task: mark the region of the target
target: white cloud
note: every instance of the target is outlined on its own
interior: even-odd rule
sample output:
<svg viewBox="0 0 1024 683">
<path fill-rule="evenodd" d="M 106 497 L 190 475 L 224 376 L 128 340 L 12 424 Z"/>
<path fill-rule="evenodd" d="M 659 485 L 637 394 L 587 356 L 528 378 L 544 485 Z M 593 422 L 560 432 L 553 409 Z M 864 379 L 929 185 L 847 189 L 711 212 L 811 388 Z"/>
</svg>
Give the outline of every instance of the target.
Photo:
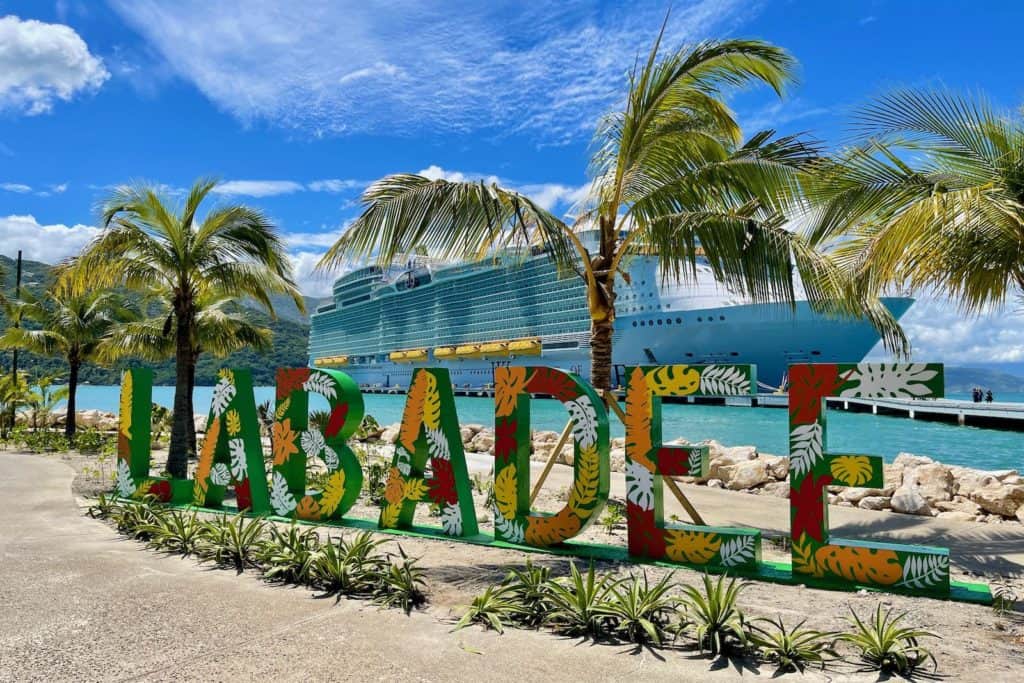
<svg viewBox="0 0 1024 683">
<path fill-rule="evenodd" d="M 576 0 L 555 5 L 512 1 L 445 3 L 412 0 L 397 6 L 376 2 L 350 3 L 310 0 L 301 4 L 259 0 L 211 3 L 204 1 L 112 0 L 112 6 L 174 70 L 220 107 L 245 122 L 264 121 L 317 136 L 353 132 L 415 133 L 426 130 L 468 131 L 482 129 L 529 132 L 540 142 L 561 143 L 587 136 L 598 115 L 622 100 L 626 73 L 653 42 L 668 6 L 661 2 L 613 4 Z M 714 34 L 723 35 L 758 12 L 758 7 L 736 0 L 692 0 L 675 3 L 665 45 L 674 46 Z"/>
<path fill-rule="evenodd" d="M 568 209 L 584 199 L 589 188 L 588 184 L 576 186 L 554 183 L 531 183 L 523 184 L 499 178 L 495 175 L 487 175 L 479 173 L 448 170 L 436 165 L 431 165 L 419 171 L 419 175 L 435 180 L 443 179 L 452 182 L 482 181 L 488 184 L 497 184 L 520 192 L 530 198 L 543 208 L 550 211 L 558 207 Z"/>
<path fill-rule="evenodd" d="M 333 281 L 337 278 L 337 274 L 313 273 L 317 263 L 324 254 L 320 252 L 299 252 L 291 254 L 291 259 L 296 282 L 301 292 L 305 295 L 315 297 L 325 297 L 331 294 Z"/>
<path fill-rule="evenodd" d="M 217 185 L 212 192 L 218 194 L 232 196 L 266 197 L 299 192 L 305 189 L 302 184 L 287 180 L 230 180 Z"/>
<path fill-rule="evenodd" d="M 69 184 L 67 183 L 60 183 L 62 184 L 50 185 L 50 191 L 56 194 L 61 194 L 65 192 L 68 188 Z"/>
<path fill-rule="evenodd" d="M 44 113 L 51 110 L 55 100 L 70 101 L 77 93 L 95 91 L 110 77 L 101 59 L 91 54 L 86 43 L 72 28 L 61 24 L 49 24 L 34 20 L 23 20 L 10 14 L 0 18 L 0 109 L 11 109 L 33 115 Z"/>
<path fill-rule="evenodd" d="M 343 227 L 338 229 L 324 232 L 300 232 L 284 233 L 283 237 L 285 242 L 290 249 L 297 251 L 313 248 L 321 250 L 331 246 L 335 243 L 345 228 Z"/>
<path fill-rule="evenodd" d="M 100 232 L 99 228 L 78 224 L 69 227 L 63 224 L 42 225 L 31 215 L 11 215 L 4 217 L 0 216 L 0 241 L 6 255 L 13 257 L 20 248 L 25 258 L 52 264 L 80 252 L 83 246 Z"/>
<path fill-rule="evenodd" d="M 10 192 L 23 194 L 31 192 L 32 190 L 31 186 L 19 183 L 0 183 L 0 189 Z"/>
<path fill-rule="evenodd" d="M 370 183 L 366 181 L 347 179 L 322 179 L 307 183 L 307 187 L 310 191 L 332 193 L 339 193 L 355 189 L 361 189 Z"/>
<path fill-rule="evenodd" d="M 919 296 L 916 302 L 902 318 L 901 323 L 913 344 L 913 357 L 918 360 L 963 365 L 981 362 L 1024 362 L 1024 312 L 1014 310 L 1015 302 L 1007 303 L 1005 307 L 977 317 L 969 316 L 960 312 L 953 303 L 943 298 Z M 879 347 L 869 357 L 882 358 L 886 355 Z"/>
</svg>

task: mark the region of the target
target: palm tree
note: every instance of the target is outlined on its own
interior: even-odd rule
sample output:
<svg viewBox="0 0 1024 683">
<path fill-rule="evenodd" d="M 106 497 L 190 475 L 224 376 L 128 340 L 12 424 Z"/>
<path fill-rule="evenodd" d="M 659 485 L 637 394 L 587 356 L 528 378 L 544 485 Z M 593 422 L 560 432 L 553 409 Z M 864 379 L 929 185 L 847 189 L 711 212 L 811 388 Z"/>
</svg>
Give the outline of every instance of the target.
<svg viewBox="0 0 1024 683">
<path fill-rule="evenodd" d="M 627 281 L 629 255 L 650 249 L 658 252 L 665 277 L 687 281 L 696 277 L 698 256 L 706 258 L 717 279 L 758 301 L 795 301 L 793 261 L 812 305 L 842 313 L 869 316 L 892 346 L 903 340 L 896 322 L 878 301 L 857 301 L 829 257 L 810 249 L 802 235 L 786 229 L 784 209 L 801 201 L 800 184 L 818 156 L 816 148 L 796 137 L 776 137 L 772 131 L 761 132 L 744 141 L 735 116 L 723 102 L 724 91 L 762 82 L 779 94 L 792 77 L 795 62 L 784 50 L 756 40 L 709 41 L 661 55 L 663 29 L 648 55 L 630 74 L 624 109 L 605 115 L 596 130 L 589 195 L 571 226 L 519 192 L 492 183 L 435 181 L 419 175 L 391 175 L 372 184 L 363 195 L 364 211 L 317 264 L 320 269 L 336 268 L 348 260 L 374 256 L 385 264 L 422 246 L 443 257 L 482 258 L 494 250 L 542 245 L 564 273 L 576 272 L 586 282 L 591 323 L 591 380 L 597 388 L 610 389 L 616 275 Z M 586 246 L 580 232 L 596 229 L 596 240 Z"/>
<path fill-rule="evenodd" d="M 222 358 L 248 347 L 261 352 L 271 348 L 272 330 L 253 323 L 249 316 L 233 298 L 207 292 L 197 297 L 194 334 L 191 340 L 191 357 L 192 373 L 189 379 L 188 390 L 191 395 L 195 386 L 195 369 L 202 354 L 208 352 Z M 176 355 L 175 340 L 169 332 L 175 328 L 174 311 L 168 310 L 144 320 L 125 323 L 116 329 L 107 351 L 113 357 L 129 356 L 158 362 Z M 164 293 L 151 294 L 165 309 L 171 297 Z M 189 450 L 196 452 L 196 438 L 194 426 L 189 432 Z"/>
<path fill-rule="evenodd" d="M 0 339 L 2 348 L 20 348 L 40 355 L 64 357 L 68 365 L 66 436 L 73 440 L 76 430 L 76 397 L 80 371 L 83 364 L 100 362 L 111 331 L 116 324 L 132 319 L 133 314 L 113 292 L 89 291 L 59 283 L 47 291 L 40 301 L 29 297 L 9 304 L 14 319 L 36 323 L 36 329 L 21 327 L 9 327 Z M 107 355 L 102 360 L 109 360 L 113 356 Z"/>
<path fill-rule="evenodd" d="M 72 274 L 75 281 L 103 287 L 120 284 L 144 292 L 165 291 L 172 317 L 176 363 L 176 384 L 167 469 L 174 477 L 186 477 L 188 455 L 195 452 L 192 395 L 195 369 L 194 358 L 201 298 L 205 292 L 218 292 L 225 296 L 253 298 L 273 315 L 272 293 L 288 294 L 302 311 L 305 305 L 296 287 L 282 241 L 274 225 L 261 212 L 242 205 L 230 205 L 211 209 L 200 221 L 198 214 L 201 204 L 217 184 L 205 178 L 194 183 L 182 207 L 169 207 L 156 189 L 143 184 L 118 187 L 101 205 L 102 231 L 83 251 Z"/>
<path fill-rule="evenodd" d="M 829 163 L 807 193 L 815 205 L 812 240 L 844 239 L 836 254 L 837 261 L 856 275 L 864 292 L 871 293 L 894 285 L 943 293 L 957 300 L 965 312 L 978 313 L 1024 291 L 1024 117 L 996 110 L 982 98 L 970 99 L 945 91 L 900 90 L 882 97 L 862 110 L 857 117 L 859 140 Z"/>
</svg>

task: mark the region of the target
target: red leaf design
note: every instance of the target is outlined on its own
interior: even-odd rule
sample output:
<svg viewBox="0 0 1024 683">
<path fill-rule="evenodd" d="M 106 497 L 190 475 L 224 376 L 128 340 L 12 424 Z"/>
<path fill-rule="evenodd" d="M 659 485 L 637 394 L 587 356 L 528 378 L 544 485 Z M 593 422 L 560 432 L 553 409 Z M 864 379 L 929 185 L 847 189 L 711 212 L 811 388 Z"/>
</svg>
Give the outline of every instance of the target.
<svg viewBox="0 0 1024 683">
<path fill-rule="evenodd" d="M 517 421 L 513 419 L 500 420 L 496 426 L 495 439 L 495 457 L 507 463 L 510 457 L 515 453 L 517 446 L 516 435 L 517 425 Z"/>
<path fill-rule="evenodd" d="M 171 498 L 171 486 L 169 481 L 165 480 L 161 480 L 153 483 L 150 487 L 148 491 L 149 494 L 155 496 L 160 502 L 170 502 Z"/>
<path fill-rule="evenodd" d="M 346 402 L 335 406 L 332 410 L 326 426 L 325 437 L 330 438 L 338 434 L 343 427 L 349 411 L 349 406 Z"/>
<path fill-rule="evenodd" d="M 791 488 L 790 495 L 790 504 L 793 511 L 792 532 L 792 539 L 797 540 L 805 533 L 820 543 L 824 543 L 825 527 L 824 515 L 826 503 L 823 498 L 823 491 L 833 480 L 832 475 L 823 475 L 815 480 L 813 473 L 808 473 L 802 481 L 798 489 Z"/>
<path fill-rule="evenodd" d="M 276 398 L 279 400 L 286 398 L 290 393 L 297 390 L 301 390 L 304 383 L 309 377 L 311 373 L 310 367 L 304 368 L 282 368 L 278 370 L 276 378 Z"/>
<path fill-rule="evenodd" d="M 532 393 L 551 395 L 560 401 L 564 402 L 578 398 L 581 392 L 572 378 L 565 373 L 554 368 L 542 367 L 536 369 L 527 384 L 527 390 Z"/>
<path fill-rule="evenodd" d="M 453 470 L 450 461 L 438 458 L 430 460 L 434 476 L 427 482 L 429 495 L 432 501 L 438 504 L 456 504 L 458 499 Z"/>
<path fill-rule="evenodd" d="M 657 559 L 665 557 L 665 543 L 663 530 L 657 527 L 654 510 L 645 510 L 630 502 L 627 502 L 628 544 L 628 550 L 631 555 Z"/>
<path fill-rule="evenodd" d="M 250 481 L 247 477 L 244 481 L 236 484 L 235 489 L 237 506 L 240 511 L 252 508 L 252 501 L 250 487 Z"/>
<path fill-rule="evenodd" d="M 790 404 L 790 419 L 793 424 L 808 424 L 816 420 L 821 410 L 821 399 L 833 395 L 846 379 L 839 377 L 838 366 L 834 364 L 822 364 L 820 365 L 798 365 L 791 367 L 789 380 Z"/>
</svg>

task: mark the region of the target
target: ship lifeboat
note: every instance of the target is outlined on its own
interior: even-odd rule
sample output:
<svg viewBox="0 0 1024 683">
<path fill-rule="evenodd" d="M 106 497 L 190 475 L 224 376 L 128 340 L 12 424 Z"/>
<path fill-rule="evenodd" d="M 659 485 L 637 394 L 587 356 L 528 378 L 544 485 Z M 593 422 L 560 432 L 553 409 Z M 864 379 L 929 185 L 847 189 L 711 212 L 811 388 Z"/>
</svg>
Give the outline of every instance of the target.
<svg viewBox="0 0 1024 683">
<path fill-rule="evenodd" d="M 480 353 L 480 346 L 475 344 L 467 345 L 457 346 L 455 349 L 455 355 L 462 358 L 473 357 L 479 357 Z"/>
<path fill-rule="evenodd" d="M 435 359 L 446 359 L 454 357 L 456 353 L 456 347 L 436 347 L 433 353 Z"/>
<path fill-rule="evenodd" d="M 407 357 L 407 352 L 403 351 L 396 351 L 390 353 L 388 357 L 390 361 L 397 362 L 404 362 Z"/>
<path fill-rule="evenodd" d="M 519 355 L 540 355 L 542 349 L 540 339 L 520 339 L 509 342 L 507 346 L 508 352 Z"/>
<path fill-rule="evenodd" d="M 509 351 L 508 344 L 505 342 L 491 342 L 480 345 L 479 349 L 482 356 L 501 356 L 508 355 Z"/>
<path fill-rule="evenodd" d="M 427 360 L 427 349 L 416 349 L 414 350 L 405 351 L 405 362 L 421 362 Z"/>
</svg>

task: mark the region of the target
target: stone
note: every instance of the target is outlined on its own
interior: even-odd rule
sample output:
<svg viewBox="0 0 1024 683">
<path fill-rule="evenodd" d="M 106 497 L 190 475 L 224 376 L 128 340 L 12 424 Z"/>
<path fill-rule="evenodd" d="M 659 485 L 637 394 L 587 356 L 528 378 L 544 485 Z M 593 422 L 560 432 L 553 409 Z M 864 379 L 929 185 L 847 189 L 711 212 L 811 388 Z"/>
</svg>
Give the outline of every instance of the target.
<svg viewBox="0 0 1024 683">
<path fill-rule="evenodd" d="M 709 468 L 708 477 L 727 480 L 731 477 L 726 473 L 726 469 L 734 466 L 742 462 L 749 461 L 757 457 L 756 449 L 752 447 L 736 447 L 738 448 L 719 449 L 717 457 L 709 453 Z"/>
<path fill-rule="evenodd" d="M 723 481 L 719 479 L 709 479 L 707 483 L 708 488 L 722 489 L 726 487 Z"/>
<path fill-rule="evenodd" d="M 902 465 L 898 465 L 886 463 L 883 467 L 884 473 L 884 483 L 886 488 L 892 488 L 893 491 L 901 486 L 903 482 L 904 468 Z"/>
<path fill-rule="evenodd" d="M 877 497 L 885 497 L 887 498 L 891 496 L 891 491 L 887 494 L 884 490 L 879 489 L 856 487 L 845 487 L 838 495 L 840 500 L 846 502 L 856 504 L 865 498 L 870 496 Z"/>
<path fill-rule="evenodd" d="M 554 445 L 558 440 L 559 434 L 553 431 L 548 431 L 544 430 L 535 432 L 533 436 L 533 443 L 542 443 Z"/>
<path fill-rule="evenodd" d="M 1001 479 L 1002 483 L 1010 485 L 1024 485 L 1024 478 L 1019 475 L 1013 475 L 1005 478 Z"/>
<path fill-rule="evenodd" d="M 956 496 L 952 501 L 939 501 L 934 504 L 935 509 L 941 512 L 961 512 L 975 516 L 981 514 L 981 508 L 975 503 L 961 496 Z"/>
<path fill-rule="evenodd" d="M 207 416 L 196 414 L 193 417 L 193 422 L 196 433 L 205 433 L 207 424 Z"/>
<path fill-rule="evenodd" d="M 610 467 L 612 471 L 621 472 L 625 472 L 625 452 L 624 448 L 612 448 L 609 452 Z"/>
<path fill-rule="evenodd" d="M 1019 522 L 1024 523 L 1024 506 L 1021 506 L 1017 511 L 1015 516 Z"/>
<path fill-rule="evenodd" d="M 477 432 L 466 426 L 462 426 L 464 427 L 460 427 L 460 438 L 464 446 L 468 446 L 471 442 Z"/>
<path fill-rule="evenodd" d="M 768 464 L 764 459 L 756 459 L 743 461 L 727 469 L 731 475 L 726 481 L 727 487 L 732 490 L 752 489 L 775 479 L 769 470 Z"/>
<path fill-rule="evenodd" d="M 470 451 L 478 453 L 493 453 L 494 441 L 494 435 L 488 430 L 482 430 L 473 438 L 468 447 Z"/>
<path fill-rule="evenodd" d="M 915 488 L 928 502 L 947 501 L 952 500 L 954 483 L 953 475 L 947 467 L 939 463 L 927 463 L 914 468 L 905 470 L 902 488 Z"/>
<path fill-rule="evenodd" d="M 935 462 L 931 458 L 924 456 L 919 456 L 907 453 L 899 453 L 893 461 L 894 465 L 906 468 L 912 468 L 928 464 L 932 464 Z"/>
<path fill-rule="evenodd" d="M 909 488 L 904 486 L 896 490 L 890 500 L 890 506 L 894 511 L 906 514 L 925 516 L 931 516 L 932 512 L 928 502 L 916 488 Z"/>
<path fill-rule="evenodd" d="M 610 444 L 610 448 L 614 449 L 617 448 L 625 448 L 625 439 L 622 437 L 616 437 L 611 439 Z"/>
<path fill-rule="evenodd" d="M 786 456 L 779 456 L 767 454 L 760 454 L 759 458 L 765 462 L 768 468 L 769 473 L 778 481 L 782 481 L 788 478 L 789 468 L 789 458 Z"/>
<path fill-rule="evenodd" d="M 382 442 L 389 444 L 394 444 L 398 441 L 400 430 L 399 425 L 390 425 L 383 430 L 380 438 Z"/>
<path fill-rule="evenodd" d="M 781 498 L 788 498 L 790 493 L 790 487 L 788 482 L 778 481 L 770 482 L 761 487 L 756 490 L 758 494 Z"/>
<path fill-rule="evenodd" d="M 460 426 L 463 428 L 471 430 L 474 435 L 485 429 L 484 425 L 477 423 L 469 423 Z"/>
<path fill-rule="evenodd" d="M 1017 512 L 1024 503 L 1024 486 L 1014 485 L 1005 485 L 1000 483 L 986 486 L 976 490 L 968 497 L 987 512 L 1005 517 L 1015 517 Z"/>
<path fill-rule="evenodd" d="M 867 496 L 859 501 L 858 507 L 862 509 L 873 510 L 877 511 L 890 509 L 890 498 L 883 496 Z"/>
<path fill-rule="evenodd" d="M 974 522 L 977 516 L 966 512 L 958 511 L 944 511 L 939 513 L 935 516 L 939 519 L 942 519 L 963 522 Z"/>
</svg>

